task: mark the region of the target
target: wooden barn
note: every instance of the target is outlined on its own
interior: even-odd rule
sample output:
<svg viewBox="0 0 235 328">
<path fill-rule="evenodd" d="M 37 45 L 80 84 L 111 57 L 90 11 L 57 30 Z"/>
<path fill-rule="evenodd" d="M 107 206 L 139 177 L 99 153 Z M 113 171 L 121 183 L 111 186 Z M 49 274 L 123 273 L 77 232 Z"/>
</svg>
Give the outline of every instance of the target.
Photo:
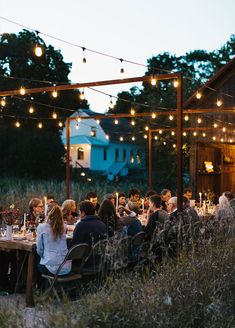
<svg viewBox="0 0 235 328">
<path fill-rule="evenodd" d="M 199 90 L 188 99 L 184 104 L 184 109 L 202 109 L 201 114 L 197 114 L 197 119 L 194 120 L 195 131 L 190 140 L 191 145 L 190 154 L 190 177 L 192 188 L 197 199 L 199 192 L 206 193 L 211 190 L 218 195 L 226 191 L 231 191 L 235 193 L 235 58 L 225 65 Z"/>
</svg>

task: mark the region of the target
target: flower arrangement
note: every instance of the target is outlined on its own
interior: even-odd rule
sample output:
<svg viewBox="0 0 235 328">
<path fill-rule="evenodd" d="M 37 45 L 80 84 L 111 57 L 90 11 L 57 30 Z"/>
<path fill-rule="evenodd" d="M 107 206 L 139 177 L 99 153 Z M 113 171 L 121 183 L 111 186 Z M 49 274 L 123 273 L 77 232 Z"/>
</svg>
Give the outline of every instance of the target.
<svg viewBox="0 0 235 328">
<path fill-rule="evenodd" d="M 19 216 L 19 209 L 15 209 L 15 205 L 13 203 L 9 208 L 8 210 L 1 211 L 0 213 L 0 217 L 6 225 L 13 225 L 18 218 Z"/>
</svg>

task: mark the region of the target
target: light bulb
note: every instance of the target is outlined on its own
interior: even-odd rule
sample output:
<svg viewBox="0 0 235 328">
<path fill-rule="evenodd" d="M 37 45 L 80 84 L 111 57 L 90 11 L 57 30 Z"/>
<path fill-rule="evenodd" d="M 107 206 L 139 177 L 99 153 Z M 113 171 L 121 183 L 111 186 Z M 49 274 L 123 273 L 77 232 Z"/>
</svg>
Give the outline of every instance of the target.
<svg viewBox="0 0 235 328">
<path fill-rule="evenodd" d="M 56 119 L 57 117 L 57 115 L 54 111 L 52 115 L 53 119 Z"/>
<path fill-rule="evenodd" d="M 152 113 L 152 115 L 151 115 L 153 119 L 155 119 L 157 115 L 155 114 L 157 113 Z"/>
<path fill-rule="evenodd" d="M 220 141 L 223 142 L 224 140 L 222 137 Z"/>
<path fill-rule="evenodd" d="M 158 140 L 158 136 L 154 136 L 154 139 L 157 140 Z"/>
<path fill-rule="evenodd" d="M 112 96 L 110 96 L 110 99 L 109 108 L 112 109 L 114 108 L 114 105 L 112 100 Z"/>
<path fill-rule="evenodd" d="M 217 122 L 216 124 L 215 122 L 213 125 L 214 128 L 217 128 L 218 126 Z"/>
<path fill-rule="evenodd" d="M 120 137 L 120 141 L 123 141 L 124 140 L 123 137 Z"/>
<path fill-rule="evenodd" d="M 79 124 L 77 123 L 75 127 L 78 131 L 79 128 Z"/>
<path fill-rule="evenodd" d="M 161 130 L 159 130 L 159 134 L 162 134 L 164 132 Z"/>
<path fill-rule="evenodd" d="M 222 106 L 222 102 L 219 98 L 216 103 L 217 106 L 220 107 Z"/>
<path fill-rule="evenodd" d="M 214 135 L 212 138 L 215 142 L 216 138 Z"/>
<path fill-rule="evenodd" d="M 79 123 L 81 122 L 81 118 L 79 117 L 75 120 Z"/>
<path fill-rule="evenodd" d="M 134 136 L 131 138 L 133 142 L 134 140 L 135 142 L 135 137 Z"/>
<path fill-rule="evenodd" d="M 94 136 L 95 134 L 94 130 L 93 132 L 92 130 L 90 133 L 91 136 Z"/>
<path fill-rule="evenodd" d="M 176 144 L 173 144 L 173 148 L 176 148 Z"/>
<path fill-rule="evenodd" d="M 188 134 L 185 132 L 183 132 L 183 136 L 186 136 Z"/>
<path fill-rule="evenodd" d="M 174 118 L 173 114 L 172 116 L 171 114 L 169 117 L 169 121 L 170 119 L 172 121 Z"/>
<path fill-rule="evenodd" d="M 63 127 L 63 123 L 61 122 L 59 122 L 58 125 L 59 127 Z"/>
<path fill-rule="evenodd" d="M 151 85 L 154 86 L 157 84 L 157 79 L 153 77 L 151 79 Z"/>
<path fill-rule="evenodd" d="M 106 139 L 108 140 L 109 139 L 109 135 L 106 135 Z"/>
<path fill-rule="evenodd" d="M 145 126 L 145 130 L 148 131 L 149 129 L 149 127 L 147 126 Z"/>
<path fill-rule="evenodd" d="M 135 115 L 135 110 L 132 108 L 130 111 L 130 113 L 131 115 Z"/>
<path fill-rule="evenodd" d="M 173 85 L 176 89 L 177 88 L 179 84 L 178 80 L 174 80 Z"/>
<path fill-rule="evenodd" d="M 175 135 L 175 131 L 172 131 L 171 134 L 173 137 Z"/>
<path fill-rule="evenodd" d="M 145 139 L 149 138 L 148 137 L 145 133 L 144 138 Z"/>
<path fill-rule="evenodd" d="M 206 137 L 206 133 L 202 133 L 202 136 L 205 137 Z"/>
<path fill-rule="evenodd" d="M 202 95 L 200 92 L 197 92 L 196 94 L 196 98 L 199 99 L 201 99 Z"/>
<path fill-rule="evenodd" d="M 135 121 L 133 119 L 131 122 L 132 127 L 133 126 L 135 126 Z"/>
<path fill-rule="evenodd" d="M 226 128 L 224 126 L 222 129 L 223 132 L 226 132 Z"/>
<path fill-rule="evenodd" d="M 163 144 L 166 145 L 166 142 L 164 140 Z"/>
<path fill-rule="evenodd" d="M 2 98 L 1 101 L 1 105 L 3 108 L 6 104 L 6 102 L 5 98 Z"/>
<path fill-rule="evenodd" d="M 80 94 L 80 100 L 84 100 L 85 98 L 84 89 Z"/>
<path fill-rule="evenodd" d="M 41 122 L 38 124 L 38 128 L 40 128 L 40 130 L 43 126 Z"/>
<path fill-rule="evenodd" d="M 81 172 L 81 176 L 85 176 L 86 175 L 85 172 Z"/>
<path fill-rule="evenodd" d="M 117 119 L 113 122 L 117 125 L 119 124 L 119 121 Z"/>
<path fill-rule="evenodd" d="M 18 120 L 15 124 L 16 127 L 19 128 L 21 124 L 20 123 Z"/>
<path fill-rule="evenodd" d="M 97 124 L 100 124 L 100 120 L 98 118 L 96 121 Z"/>
<path fill-rule="evenodd" d="M 29 112 L 30 114 L 34 113 L 34 107 L 32 106 L 29 107 Z"/>
<path fill-rule="evenodd" d="M 57 98 L 58 94 L 57 90 L 53 90 L 52 95 L 53 98 Z"/>
<path fill-rule="evenodd" d="M 184 120 L 187 121 L 189 120 L 189 116 L 187 115 L 185 115 Z"/>
<path fill-rule="evenodd" d="M 19 91 L 21 95 L 25 95 L 26 90 L 25 89 L 23 86 L 21 86 Z"/>
<path fill-rule="evenodd" d="M 231 139 L 229 139 L 229 142 L 232 143 L 234 141 Z"/>
<path fill-rule="evenodd" d="M 193 136 L 197 136 L 197 132 L 193 132 Z"/>
<path fill-rule="evenodd" d="M 41 46 L 37 44 L 35 47 L 34 52 L 37 57 L 41 57 L 43 53 L 42 47 Z"/>
<path fill-rule="evenodd" d="M 197 121 L 200 125 L 202 123 L 202 119 L 200 118 L 198 118 Z"/>
</svg>

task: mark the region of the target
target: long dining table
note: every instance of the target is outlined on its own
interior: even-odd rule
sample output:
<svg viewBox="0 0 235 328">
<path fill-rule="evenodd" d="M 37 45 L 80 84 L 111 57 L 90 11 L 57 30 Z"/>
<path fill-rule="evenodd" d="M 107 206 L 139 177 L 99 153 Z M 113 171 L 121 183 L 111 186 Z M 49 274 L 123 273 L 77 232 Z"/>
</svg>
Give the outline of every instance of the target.
<svg viewBox="0 0 235 328">
<path fill-rule="evenodd" d="M 36 243 L 35 241 L 25 240 L 14 239 L 12 240 L 7 240 L 3 237 L 1 238 L 0 239 L 0 251 L 18 250 L 25 251 L 28 256 L 27 267 L 26 288 L 26 306 L 28 307 L 32 307 L 34 306 L 34 302 L 33 291 L 34 282 L 33 277 L 34 279 L 35 261 L 35 257 Z"/>
</svg>

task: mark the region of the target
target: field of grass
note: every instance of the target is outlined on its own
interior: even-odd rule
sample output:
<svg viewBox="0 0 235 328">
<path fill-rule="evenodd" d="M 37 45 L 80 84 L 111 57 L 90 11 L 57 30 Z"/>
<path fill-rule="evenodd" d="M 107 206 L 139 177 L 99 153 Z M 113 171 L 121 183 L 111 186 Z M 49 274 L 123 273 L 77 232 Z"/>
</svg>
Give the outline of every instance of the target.
<svg viewBox="0 0 235 328">
<path fill-rule="evenodd" d="M 66 186 L 65 181 L 47 180 L 32 180 L 25 178 L 19 179 L 21 178 L 6 177 L 8 178 L 0 178 L 0 205 L 7 209 L 11 204 L 15 204 L 15 207 L 20 209 L 21 214 L 28 209 L 28 204 L 31 198 L 36 197 L 42 198 L 48 194 L 53 195 L 58 202 L 61 203 L 66 199 Z M 92 191 L 98 192 L 97 193 L 99 201 L 102 201 L 104 195 L 111 192 L 120 191 L 126 192 L 127 196 L 130 188 L 137 187 L 144 195 L 148 190 L 148 186 L 140 182 L 136 183 L 127 182 L 123 181 L 116 183 L 109 184 L 105 181 L 92 182 L 82 181 L 80 182 L 71 182 L 70 189 L 71 193 L 70 198 L 74 199 L 77 203 L 85 199 L 87 192 Z"/>
</svg>

